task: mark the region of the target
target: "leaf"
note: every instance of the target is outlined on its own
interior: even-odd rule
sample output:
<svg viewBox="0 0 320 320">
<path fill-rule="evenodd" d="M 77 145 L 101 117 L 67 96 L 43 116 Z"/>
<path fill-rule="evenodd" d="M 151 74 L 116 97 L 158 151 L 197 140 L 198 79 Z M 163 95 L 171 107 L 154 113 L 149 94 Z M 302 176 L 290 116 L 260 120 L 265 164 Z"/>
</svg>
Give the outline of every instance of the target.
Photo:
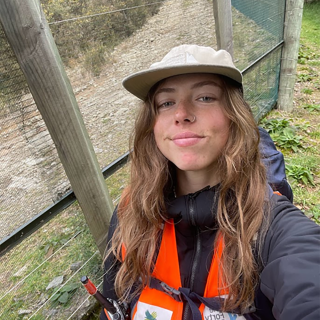
<svg viewBox="0 0 320 320">
<path fill-rule="evenodd" d="M 292 129 L 289 127 L 285 127 L 283 130 L 283 134 L 288 137 L 293 137 L 294 134 Z"/>
<path fill-rule="evenodd" d="M 306 172 L 307 177 L 310 183 L 314 186 L 313 176 L 308 172 Z"/>
<path fill-rule="evenodd" d="M 301 177 L 302 182 L 306 185 L 308 184 L 308 179 L 304 176 Z"/>
<path fill-rule="evenodd" d="M 58 301 L 63 304 L 67 303 L 69 299 L 69 295 L 68 292 L 64 292 L 59 298 Z"/>
<path fill-rule="evenodd" d="M 81 285 L 77 283 L 73 283 L 68 285 L 67 285 L 62 288 L 61 288 L 60 292 L 70 292 L 75 290 L 79 288 L 80 286 Z"/>
<path fill-rule="evenodd" d="M 58 292 L 56 293 L 52 296 L 51 301 L 57 301 L 61 294 L 59 293 L 61 292 Z"/>
<path fill-rule="evenodd" d="M 313 217 L 318 220 L 320 217 L 320 205 L 317 205 L 312 209 Z"/>
</svg>

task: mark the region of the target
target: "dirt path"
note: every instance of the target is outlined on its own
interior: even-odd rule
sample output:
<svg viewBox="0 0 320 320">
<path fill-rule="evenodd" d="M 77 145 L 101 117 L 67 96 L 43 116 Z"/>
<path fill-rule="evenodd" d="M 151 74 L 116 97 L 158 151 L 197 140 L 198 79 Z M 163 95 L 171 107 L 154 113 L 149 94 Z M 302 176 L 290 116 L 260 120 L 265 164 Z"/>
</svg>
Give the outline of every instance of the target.
<svg viewBox="0 0 320 320">
<path fill-rule="evenodd" d="M 130 95 L 122 88 L 121 81 L 127 74 L 146 68 L 153 62 L 162 57 L 174 46 L 185 43 L 215 46 L 213 9 L 211 3 L 206 0 L 168 0 L 163 3 L 158 14 L 149 19 L 145 26 L 117 47 L 107 57 L 109 64 L 105 66 L 100 76 L 95 78 L 85 74 L 79 69 L 67 70 L 82 114 L 101 167 L 105 166 L 128 150 L 128 139 L 132 129 L 134 115 L 139 104 L 138 100 Z M 0 182 L 0 204 L 1 208 L 0 219 L 0 240 L 58 199 L 70 187 L 49 134 L 39 114 L 30 94 L 24 96 L 16 106 L 17 111 L 8 113 L 7 117 L 0 117 L 1 159 L 0 166 L 1 177 Z"/>
</svg>

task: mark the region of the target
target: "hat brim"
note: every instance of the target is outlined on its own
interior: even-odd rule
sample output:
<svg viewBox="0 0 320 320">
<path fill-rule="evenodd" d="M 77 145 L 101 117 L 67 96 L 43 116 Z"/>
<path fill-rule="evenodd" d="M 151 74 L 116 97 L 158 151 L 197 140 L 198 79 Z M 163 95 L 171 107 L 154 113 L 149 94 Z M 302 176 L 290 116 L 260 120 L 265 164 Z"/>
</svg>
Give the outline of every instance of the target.
<svg viewBox="0 0 320 320">
<path fill-rule="evenodd" d="M 193 73 L 209 73 L 227 76 L 242 85 L 242 77 L 241 73 L 238 69 L 230 67 L 209 64 L 207 65 L 201 64 L 203 65 L 193 65 L 171 66 L 166 67 L 157 69 L 157 68 L 145 70 L 145 71 L 138 72 L 125 78 L 122 83 L 125 89 L 140 99 L 144 101 L 146 100 L 149 91 L 155 84 L 164 79 L 170 77 L 178 75 Z"/>
</svg>

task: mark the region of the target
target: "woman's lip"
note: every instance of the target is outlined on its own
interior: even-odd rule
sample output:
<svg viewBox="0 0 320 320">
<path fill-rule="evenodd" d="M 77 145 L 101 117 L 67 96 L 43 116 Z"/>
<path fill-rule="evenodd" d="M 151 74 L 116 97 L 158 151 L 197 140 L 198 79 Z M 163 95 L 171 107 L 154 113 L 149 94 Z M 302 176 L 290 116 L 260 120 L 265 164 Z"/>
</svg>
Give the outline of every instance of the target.
<svg viewBox="0 0 320 320">
<path fill-rule="evenodd" d="M 171 140 L 187 139 L 190 138 L 201 138 L 203 137 L 199 135 L 192 132 L 181 132 L 183 133 L 179 133 L 173 136 Z"/>
<path fill-rule="evenodd" d="M 190 132 L 186 132 L 177 134 L 171 139 L 174 143 L 174 144 L 180 147 L 185 147 L 192 146 L 196 144 L 202 139 L 205 137 L 201 136 L 198 136 L 200 135 Z"/>
</svg>

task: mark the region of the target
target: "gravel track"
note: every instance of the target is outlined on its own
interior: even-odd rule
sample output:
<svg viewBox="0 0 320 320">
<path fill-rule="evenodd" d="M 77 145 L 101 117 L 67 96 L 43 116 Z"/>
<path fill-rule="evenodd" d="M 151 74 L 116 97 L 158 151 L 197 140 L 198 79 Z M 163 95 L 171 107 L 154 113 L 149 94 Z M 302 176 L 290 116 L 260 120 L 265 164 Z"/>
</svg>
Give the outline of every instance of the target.
<svg viewBox="0 0 320 320">
<path fill-rule="evenodd" d="M 134 116 L 140 101 L 123 90 L 121 83 L 122 79 L 128 74 L 146 68 L 153 62 L 161 58 L 174 46 L 186 43 L 215 46 L 215 37 L 213 11 L 211 2 L 204 0 L 168 0 L 163 3 L 158 13 L 149 19 L 144 26 L 110 52 L 107 57 L 108 64 L 104 67 L 99 77 L 94 78 L 75 67 L 67 71 L 87 129 L 101 167 L 105 166 L 120 156 L 128 150 L 128 140 L 132 129 Z M 5 237 L 16 228 L 20 226 L 61 197 L 70 187 L 50 136 L 30 94 L 26 94 L 15 106 L 15 110 L 8 110 L 7 115 L 0 118 L 0 138 L 1 142 L 0 151 L 1 158 L 0 167 L 1 176 L 0 185 L 0 239 Z"/>
</svg>

